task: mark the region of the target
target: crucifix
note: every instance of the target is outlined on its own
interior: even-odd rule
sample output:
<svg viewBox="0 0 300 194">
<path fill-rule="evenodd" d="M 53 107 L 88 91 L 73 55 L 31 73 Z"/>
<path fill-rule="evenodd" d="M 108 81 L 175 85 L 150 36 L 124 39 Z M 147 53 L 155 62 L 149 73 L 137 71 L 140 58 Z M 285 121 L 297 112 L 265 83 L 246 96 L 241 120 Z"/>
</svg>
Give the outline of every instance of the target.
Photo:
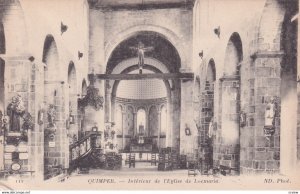
<svg viewBox="0 0 300 194">
<path fill-rule="evenodd" d="M 142 70 L 144 65 L 144 58 L 145 52 L 148 52 L 153 50 L 155 48 L 151 47 L 145 47 L 143 43 L 140 41 L 139 40 L 138 45 L 137 47 L 130 47 L 130 49 L 135 50 L 137 52 L 138 58 L 139 74 L 142 74 Z"/>
</svg>

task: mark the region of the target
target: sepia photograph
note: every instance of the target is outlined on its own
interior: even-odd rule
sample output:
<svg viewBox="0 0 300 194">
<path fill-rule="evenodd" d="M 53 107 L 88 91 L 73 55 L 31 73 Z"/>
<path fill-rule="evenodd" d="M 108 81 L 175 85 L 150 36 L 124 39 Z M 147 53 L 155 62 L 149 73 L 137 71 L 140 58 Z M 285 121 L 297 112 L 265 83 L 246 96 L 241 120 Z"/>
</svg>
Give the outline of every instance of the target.
<svg viewBox="0 0 300 194">
<path fill-rule="evenodd" d="M 291 194 L 298 194 L 300 187 L 300 65 L 298 59 L 298 34 L 299 0 L 0 0 L 0 191 L 21 191 L 25 194 L 35 190 L 45 191 L 60 190 L 230 190 L 287 190 Z"/>
</svg>

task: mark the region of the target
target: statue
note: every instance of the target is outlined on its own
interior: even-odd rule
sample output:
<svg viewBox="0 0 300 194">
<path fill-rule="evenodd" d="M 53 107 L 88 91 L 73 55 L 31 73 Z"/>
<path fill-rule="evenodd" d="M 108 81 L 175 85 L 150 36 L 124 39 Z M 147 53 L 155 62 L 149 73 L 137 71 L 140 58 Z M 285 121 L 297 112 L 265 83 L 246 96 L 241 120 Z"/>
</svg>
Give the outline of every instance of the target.
<svg viewBox="0 0 300 194">
<path fill-rule="evenodd" d="M 7 114 L 9 117 L 9 130 L 12 131 L 18 132 L 21 130 L 20 117 L 25 113 L 25 109 L 23 101 L 20 95 L 18 95 L 13 97 L 11 103 L 8 105 L 7 110 Z"/>
<path fill-rule="evenodd" d="M 144 47 L 144 44 L 140 41 L 139 40 L 138 45 L 137 47 L 130 47 L 130 49 L 137 51 L 138 58 L 139 74 L 142 74 L 142 69 L 144 65 L 144 56 L 145 52 L 148 52 L 153 50 L 155 48 L 151 47 Z"/>
<path fill-rule="evenodd" d="M 55 113 L 56 115 L 55 106 L 52 104 L 50 104 L 49 107 L 47 114 L 48 122 L 48 127 L 55 127 Z"/>
<path fill-rule="evenodd" d="M 273 97 L 267 105 L 265 111 L 265 126 L 271 126 L 269 127 L 273 126 L 274 119 L 275 113 L 275 105 Z"/>
<path fill-rule="evenodd" d="M 55 118 L 56 113 L 55 106 L 52 104 L 50 104 L 48 109 L 47 112 L 47 118 L 48 124 L 45 131 L 45 136 L 49 138 L 52 142 L 55 136 L 56 131 Z"/>
<path fill-rule="evenodd" d="M 185 125 L 185 132 L 186 136 L 190 136 L 191 135 L 191 131 L 187 123 Z"/>
<path fill-rule="evenodd" d="M 143 123 L 140 123 L 139 128 L 139 133 L 140 135 L 144 135 L 144 125 L 141 124 Z"/>
<path fill-rule="evenodd" d="M 266 107 L 265 112 L 265 119 L 264 132 L 266 137 L 268 138 L 274 134 L 275 132 L 275 118 L 277 110 L 277 104 L 276 99 L 272 97 Z"/>
<path fill-rule="evenodd" d="M 214 136 L 215 135 L 216 135 L 217 128 L 217 124 L 214 120 L 214 118 L 211 118 L 211 120 L 209 124 L 208 137 L 210 138 Z"/>
</svg>

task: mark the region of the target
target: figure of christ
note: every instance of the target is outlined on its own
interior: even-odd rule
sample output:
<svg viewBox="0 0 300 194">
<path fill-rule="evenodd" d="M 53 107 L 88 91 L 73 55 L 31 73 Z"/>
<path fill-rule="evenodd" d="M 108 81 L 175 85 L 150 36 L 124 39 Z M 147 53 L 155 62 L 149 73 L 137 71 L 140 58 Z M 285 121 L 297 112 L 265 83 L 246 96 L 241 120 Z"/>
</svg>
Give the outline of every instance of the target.
<svg viewBox="0 0 300 194">
<path fill-rule="evenodd" d="M 151 47 L 145 47 L 143 43 L 140 41 L 139 40 L 138 45 L 137 47 L 130 47 L 130 49 L 135 50 L 137 52 L 138 58 L 139 74 L 142 74 L 142 71 L 144 64 L 145 51 L 146 52 L 152 51 L 155 48 Z"/>
</svg>

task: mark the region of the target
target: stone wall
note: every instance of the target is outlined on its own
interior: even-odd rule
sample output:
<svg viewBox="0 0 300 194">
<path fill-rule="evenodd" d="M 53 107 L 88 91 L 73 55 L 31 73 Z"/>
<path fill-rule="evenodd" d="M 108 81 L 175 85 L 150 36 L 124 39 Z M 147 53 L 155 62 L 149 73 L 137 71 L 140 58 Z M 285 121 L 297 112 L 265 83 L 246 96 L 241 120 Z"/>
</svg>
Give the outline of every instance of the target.
<svg viewBox="0 0 300 194">
<path fill-rule="evenodd" d="M 179 53 L 181 60 L 181 67 L 184 69 L 191 69 L 191 54 L 192 46 L 191 48 L 192 34 L 192 11 L 187 8 L 175 8 L 173 9 L 153 9 L 140 11 L 138 10 L 124 10 L 120 11 L 104 12 L 105 16 L 104 26 L 105 32 L 104 31 L 105 49 L 105 58 L 107 62 L 113 49 L 113 48 L 122 41 L 128 38 L 135 33 L 139 31 L 154 31 L 160 34 L 171 42 L 175 47 Z M 124 19 L 124 18 L 126 18 L 126 23 Z M 172 15 L 172 17 L 168 16 Z"/>
<path fill-rule="evenodd" d="M 239 106 L 237 110 L 235 118 L 230 118 L 237 121 L 238 134 L 237 149 L 232 148 L 233 155 L 238 157 L 234 161 L 240 164 L 240 172 L 245 174 L 250 173 L 277 173 L 280 171 L 286 173 L 288 168 L 292 170 L 291 166 L 295 166 L 296 143 L 295 116 L 287 116 L 287 110 L 289 110 L 289 115 L 296 115 L 296 108 L 291 101 L 296 102 L 295 93 L 295 75 L 290 74 L 288 77 L 292 80 L 287 80 L 282 76 L 284 71 L 282 67 L 292 63 L 282 60 L 283 56 L 289 55 L 290 51 L 283 51 L 282 43 L 290 40 L 281 40 L 285 32 L 282 28 L 283 17 L 287 10 L 288 5 L 282 1 L 272 0 L 255 2 L 245 1 L 243 8 L 231 12 L 230 16 L 226 16 L 226 21 L 221 19 L 224 12 L 220 11 L 226 7 L 226 10 L 232 10 L 236 5 L 232 2 L 226 2 L 226 5 L 219 1 L 216 3 L 212 1 L 196 1 L 195 4 L 201 4 L 194 7 L 194 12 L 203 10 L 205 5 L 209 5 L 209 9 L 215 11 L 202 14 L 200 19 L 198 14 L 194 14 L 194 20 L 200 27 L 194 31 L 194 38 L 201 43 L 194 46 L 195 55 L 202 51 L 204 55 L 203 59 L 194 58 L 194 70 L 199 69 L 199 73 L 201 83 L 205 82 L 207 62 L 212 57 L 216 64 L 217 80 L 216 84 L 219 88 L 216 92 L 214 103 L 216 106 L 214 110 L 218 117 L 217 119 L 218 129 L 214 145 L 214 161 L 216 164 L 221 163 L 227 153 L 231 154 L 231 150 L 222 144 L 225 134 L 221 134 L 232 127 L 224 127 L 224 115 L 231 113 L 231 110 L 223 106 L 224 100 L 227 105 L 233 107 L 234 101 L 228 101 L 232 97 L 224 95 L 224 85 L 226 81 L 219 80 L 231 69 L 227 62 L 229 56 L 227 50 L 229 37 L 235 32 L 239 34 L 241 38 L 242 46 L 240 50 L 243 52 L 242 59 L 239 63 L 240 73 L 240 82 L 235 84 L 239 86 Z M 278 107 L 274 121 L 275 132 L 269 139 L 264 130 L 266 120 L 265 115 L 267 105 L 272 98 L 276 98 L 278 103 Z M 220 26 L 221 32 L 219 37 L 213 33 L 214 28 Z M 236 90 L 232 82 L 227 83 L 233 87 L 229 88 L 231 94 Z M 240 113 L 244 116 L 245 122 L 241 123 Z M 205 86 L 201 85 L 200 93 L 205 90 Z M 284 85 L 289 85 L 292 89 L 286 90 Z M 296 64 L 291 64 L 290 71 L 296 71 L 292 66 Z M 240 15 L 242 11 L 243 18 L 234 16 Z M 201 26 L 205 26 L 205 29 L 201 30 Z M 284 152 L 291 149 L 290 153 Z M 228 17 L 232 17 L 229 23 Z M 243 9 L 247 7 L 247 11 Z"/>
</svg>

